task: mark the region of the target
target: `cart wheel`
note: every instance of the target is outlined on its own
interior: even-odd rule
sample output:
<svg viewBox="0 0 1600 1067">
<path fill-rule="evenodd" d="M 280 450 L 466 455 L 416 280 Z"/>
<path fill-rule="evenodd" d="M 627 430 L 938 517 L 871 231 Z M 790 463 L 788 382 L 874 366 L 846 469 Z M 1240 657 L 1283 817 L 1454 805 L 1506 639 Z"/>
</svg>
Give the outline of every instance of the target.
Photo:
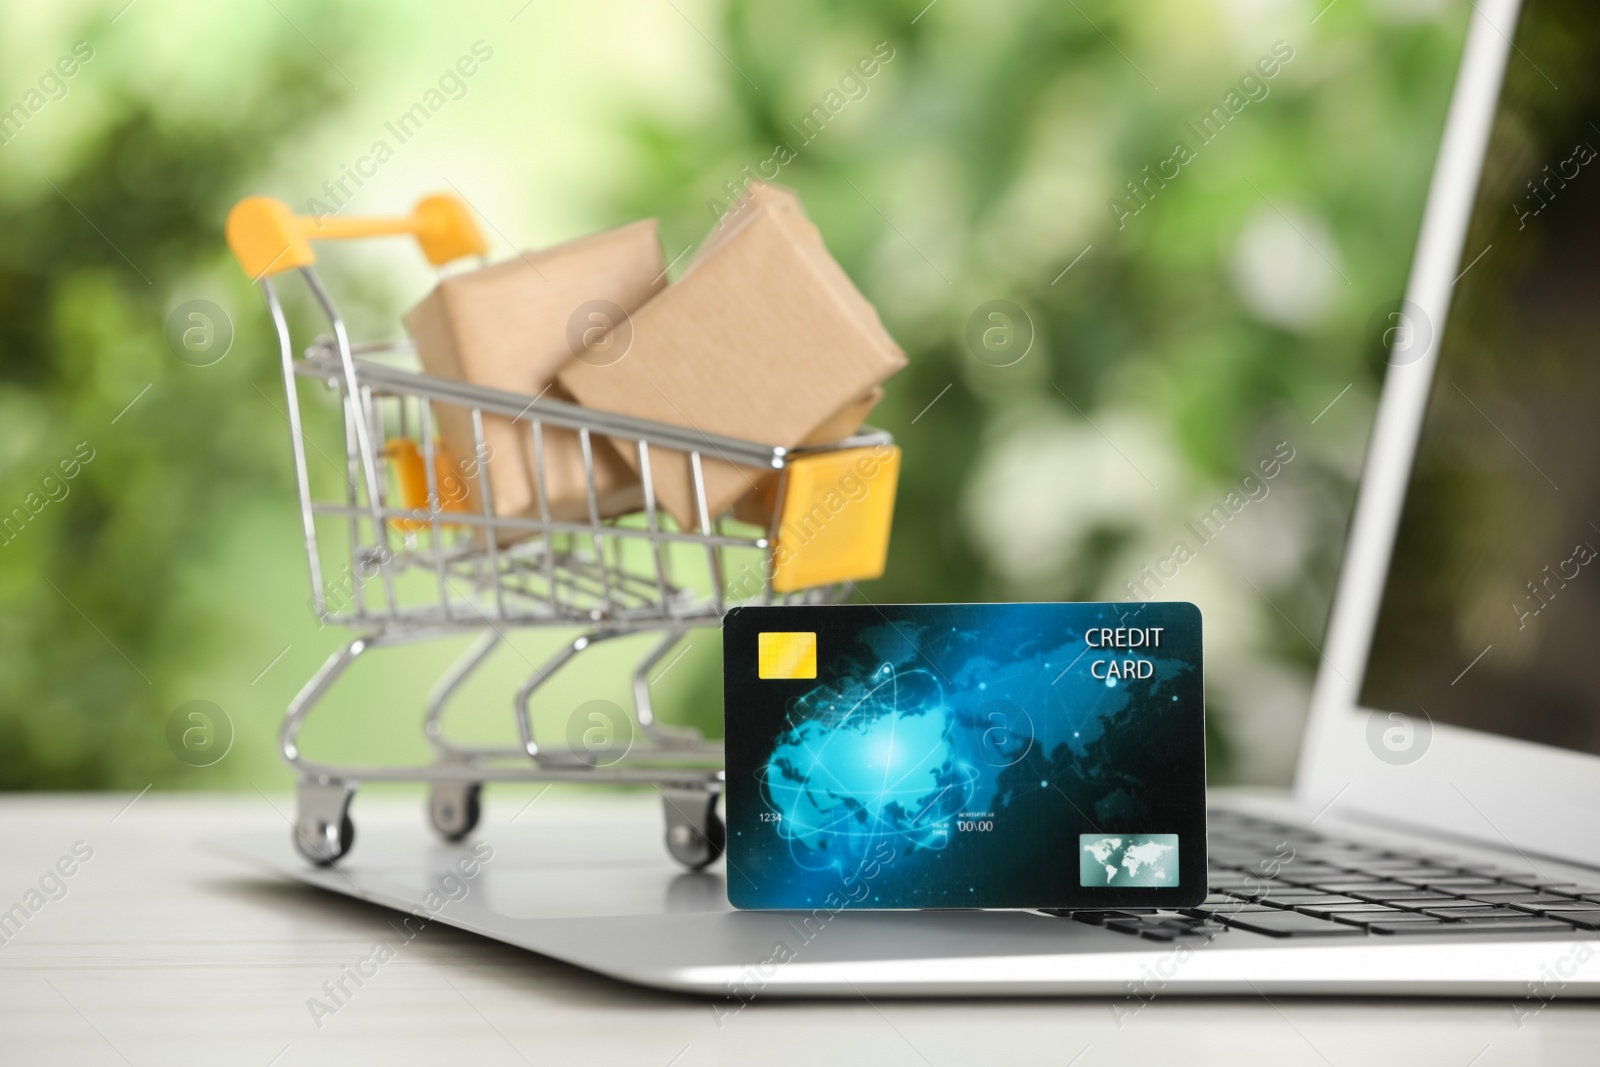
<svg viewBox="0 0 1600 1067">
<path fill-rule="evenodd" d="M 716 812 L 717 795 L 699 790 L 671 789 L 662 789 L 667 826 L 665 837 L 667 849 L 674 859 L 690 870 L 698 870 L 710 864 L 722 855 L 726 844 L 726 826 Z"/>
<path fill-rule="evenodd" d="M 446 841 L 457 842 L 469 835 L 477 826 L 481 817 L 480 795 L 482 787 L 480 783 L 456 782 L 435 782 L 430 788 L 428 814 L 431 825 Z"/>
<path fill-rule="evenodd" d="M 307 779 L 301 781 L 297 788 L 297 817 L 292 837 L 295 848 L 304 857 L 317 866 L 329 866 L 348 853 L 353 845 L 355 833 L 353 823 L 349 815 L 349 806 L 355 791 L 355 783 Z"/>
</svg>

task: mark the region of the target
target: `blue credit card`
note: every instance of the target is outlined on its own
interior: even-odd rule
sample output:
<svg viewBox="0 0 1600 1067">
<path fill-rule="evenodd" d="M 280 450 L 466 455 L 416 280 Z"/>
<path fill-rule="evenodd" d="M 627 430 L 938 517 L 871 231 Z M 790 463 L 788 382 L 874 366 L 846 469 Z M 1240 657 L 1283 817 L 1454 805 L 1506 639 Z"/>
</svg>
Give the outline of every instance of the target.
<svg viewBox="0 0 1600 1067">
<path fill-rule="evenodd" d="M 1024 604 L 784 606 L 732 608 L 724 620 L 727 883 L 731 903 L 749 909 L 1061 908 L 1082 910 L 1197 906 L 1206 896 L 1205 730 L 1200 612 L 1187 603 L 1032 603 Z"/>
</svg>

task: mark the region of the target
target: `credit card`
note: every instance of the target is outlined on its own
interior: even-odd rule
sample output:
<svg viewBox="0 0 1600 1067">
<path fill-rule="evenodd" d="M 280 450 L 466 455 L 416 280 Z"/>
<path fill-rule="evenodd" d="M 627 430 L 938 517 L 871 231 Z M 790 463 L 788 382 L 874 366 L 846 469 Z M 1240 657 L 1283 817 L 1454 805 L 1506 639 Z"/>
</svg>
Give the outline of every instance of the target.
<svg viewBox="0 0 1600 1067">
<path fill-rule="evenodd" d="M 1205 729 L 1200 611 L 1192 604 L 1150 602 L 740 607 L 724 619 L 727 882 L 730 901 L 737 908 L 780 910 L 1007 908 L 1113 909 L 1198 906 L 1206 895 Z"/>
</svg>

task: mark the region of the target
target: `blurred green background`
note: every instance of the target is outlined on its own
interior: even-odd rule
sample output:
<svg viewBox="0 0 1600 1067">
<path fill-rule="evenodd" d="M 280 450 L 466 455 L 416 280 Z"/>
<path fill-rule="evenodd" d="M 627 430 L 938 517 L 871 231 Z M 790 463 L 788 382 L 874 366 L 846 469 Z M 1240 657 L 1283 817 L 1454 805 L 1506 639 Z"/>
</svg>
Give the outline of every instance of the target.
<svg viewBox="0 0 1600 1067">
<path fill-rule="evenodd" d="M 0 218 L 0 517 L 24 513 L 0 538 L 0 788 L 284 788 L 274 732 L 286 703 L 343 636 L 312 617 L 274 342 L 260 299 L 225 251 L 221 224 L 238 197 L 271 194 L 303 211 L 478 41 L 493 57 L 343 205 L 345 214 L 399 213 L 426 192 L 456 190 L 479 212 L 496 258 L 644 216 L 659 217 L 668 260 L 702 240 L 727 187 L 787 143 L 794 151 L 778 180 L 798 190 L 832 250 L 911 356 L 873 418 L 904 445 L 905 463 L 888 575 L 863 589 L 874 601 L 1118 598 L 1182 538 L 1198 551 L 1159 592 L 1205 610 L 1213 781 L 1284 783 L 1292 765 L 1383 361 L 1367 322 L 1403 288 L 1469 4 L 1456 0 L 1162 0 L 1147 3 L 1031 0 L 506 2 L 407 7 L 370 3 L 118 1 L 8 6 L 0 24 Z M 305 744 L 316 754 L 372 759 L 420 758 L 421 695 L 462 645 L 447 642 L 364 662 Z M 400 241 L 329 249 L 324 273 L 361 337 L 400 336 L 398 315 L 430 285 L 422 258 Z M 560 635 L 528 635 L 467 693 L 458 721 L 467 736 L 510 738 L 510 690 Z M 657 686 L 669 719 L 718 724 L 717 635 L 703 631 Z M 206 769 L 182 764 L 167 747 L 167 720 L 191 699 L 222 707 L 237 733 L 228 756 Z M 235 336 L 225 359 L 201 368 L 177 359 L 166 340 L 168 315 L 196 298 L 226 308 Z M 625 700 L 633 643 L 559 679 L 539 714 L 556 728 L 586 699 Z M 1285 445 L 1294 458 L 1205 547 L 1185 530 Z M 1033 343 L 1015 364 L 968 343 L 974 312 L 996 299 L 1017 305 L 1006 326 Z M 875 50 L 882 64 L 806 144 L 793 127 Z M 1136 198 L 1125 184 L 1163 170 L 1181 139 L 1194 157 Z M 1207 143 L 1193 129 L 1216 106 L 1231 120 Z M 307 394 L 313 428 L 336 426 L 327 398 Z M 1263 57 L 1284 57 L 1271 77 L 1244 81 Z M 50 78 L 58 58 L 77 54 L 72 77 Z M 60 461 L 87 456 L 72 479 L 60 479 Z"/>
</svg>

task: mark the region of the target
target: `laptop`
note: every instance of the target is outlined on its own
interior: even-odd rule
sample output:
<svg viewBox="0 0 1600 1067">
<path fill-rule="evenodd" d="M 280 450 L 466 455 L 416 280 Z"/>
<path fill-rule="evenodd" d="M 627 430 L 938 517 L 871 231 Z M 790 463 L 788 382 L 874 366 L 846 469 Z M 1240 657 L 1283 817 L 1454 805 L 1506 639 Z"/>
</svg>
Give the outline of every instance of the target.
<svg viewBox="0 0 1600 1067">
<path fill-rule="evenodd" d="M 1209 899 L 1184 912 L 839 912 L 823 920 L 730 910 L 720 874 L 676 871 L 654 841 L 590 832 L 557 840 L 496 838 L 493 861 L 471 864 L 480 889 L 472 891 L 451 848 L 371 839 L 334 869 L 311 869 L 286 858 L 280 839 L 256 854 L 307 881 L 475 931 L 633 983 L 711 995 L 730 1014 L 759 996 L 1109 995 L 1131 1012 L 1156 995 L 1258 993 L 1502 996 L 1532 1013 L 1553 998 L 1600 996 L 1600 459 L 1600 126 L 1600 10 L 1551 0 L 1481 0 L 1475 5 L 1405 299 L 1375 317 L 1388 365 L 1292 794 L 1214 794 L 1210 815 Z"/>
</svg>

